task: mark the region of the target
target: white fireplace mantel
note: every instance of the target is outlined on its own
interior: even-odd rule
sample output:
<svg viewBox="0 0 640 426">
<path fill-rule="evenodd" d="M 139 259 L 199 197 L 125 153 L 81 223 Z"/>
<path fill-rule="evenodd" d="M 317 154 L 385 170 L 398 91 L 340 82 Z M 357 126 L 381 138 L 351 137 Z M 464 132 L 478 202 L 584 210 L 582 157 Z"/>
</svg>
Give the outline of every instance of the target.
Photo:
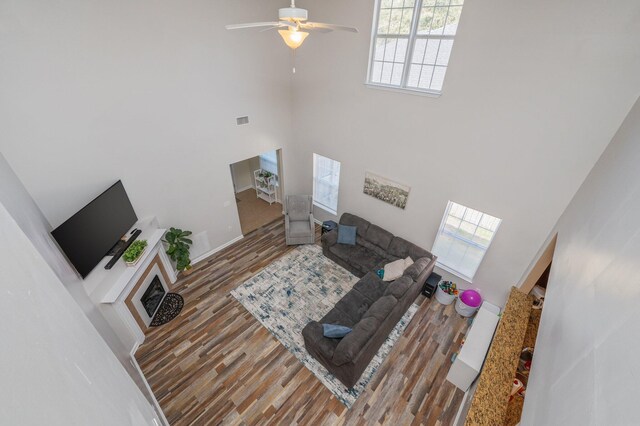
<svg viewBox="0 0 640 426">
<path fill-rule="evenodd" d="M 100 263 L 84 280 L 85 287 L 92 300 L 97 303 L 109 304 L 115 303 L 129 286 L 137 281 L 155 256 L 159 254 L 172 283 L 176 281 L 176 274 L 166 254 L 161 241 L 166 229 L 158 228 L 156 217 L 150 217 L 138 221 L 132 229 L 138 228 L 143 231 L 137 240 L 147 240 L 148 245 L 142 257 L 135 266 L 129 267 L 121 258 L 109 271 L 103 268 L 112 257 L 105 257 Z"/>
<path fill-rule="evenodd" d="M 115 265 L 108 271 L 103 268 L 112 257 L 105 257 L 100 263 L 84 280 L 85 289 L 125 346 L 133 353 L 144 340 L 144 328 L 139 325 L 125 303 L 127 298 L 137 284 L 143 277 L 148 267 L 158 258 L 168 280 L 165 284 L 171 286 L 177 279 L 176 273 L 161 240 L 167 229 L 159 228 L 156 217 L 149 217 L 138 221 L 129 232 L 136 228 L 143 232 L 136 238 L 140 240 L 147 240 L 148 244 L 145 252 L 135 266 L 127 266 L 123 259 L 119 259 Z"/>
</svg>

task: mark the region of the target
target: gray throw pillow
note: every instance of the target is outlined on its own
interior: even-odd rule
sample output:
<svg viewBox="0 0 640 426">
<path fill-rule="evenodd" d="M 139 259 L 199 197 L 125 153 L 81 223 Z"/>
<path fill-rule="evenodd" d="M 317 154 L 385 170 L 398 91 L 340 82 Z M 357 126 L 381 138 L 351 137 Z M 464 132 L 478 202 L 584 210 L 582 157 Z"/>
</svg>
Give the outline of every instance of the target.
<svg viewBox="0 0 640 426">
<path fill-rule="evenodd" d="M 323 328 L 323 333 L 324 337 L 333 338 L 342 338 L 352 331 L 352 329 L 348 327 L 340 325 L 334 324 L 322 324 Z"/>
<path fill-rule="evenodd" d="M 356 245 L 356 233 L 357 227 L 353 226 L 339 225 L 338 228 L 338 237 L 337 242 L 341 244 Z"/>
</svg>

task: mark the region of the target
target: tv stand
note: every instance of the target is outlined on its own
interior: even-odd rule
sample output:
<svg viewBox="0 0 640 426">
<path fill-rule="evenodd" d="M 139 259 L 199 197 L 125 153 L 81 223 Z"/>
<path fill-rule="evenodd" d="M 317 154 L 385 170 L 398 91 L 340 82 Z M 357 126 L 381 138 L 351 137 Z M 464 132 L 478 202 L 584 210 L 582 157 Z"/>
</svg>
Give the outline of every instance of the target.
<svg viewBox="0 0 640 426">
<path fill-rule="evenodd" d="M 109 270 L 114 266 L 127 249 L 137 238 L 143 231 L 136 229 L 122 246 L 117 251 L 104 267 L 104 269 Z M 114 248 L 117 249 L 117 246 L 121 246 L 122 240 L 121 240 L 110 250 L 111 252 Z"/>
</svg>

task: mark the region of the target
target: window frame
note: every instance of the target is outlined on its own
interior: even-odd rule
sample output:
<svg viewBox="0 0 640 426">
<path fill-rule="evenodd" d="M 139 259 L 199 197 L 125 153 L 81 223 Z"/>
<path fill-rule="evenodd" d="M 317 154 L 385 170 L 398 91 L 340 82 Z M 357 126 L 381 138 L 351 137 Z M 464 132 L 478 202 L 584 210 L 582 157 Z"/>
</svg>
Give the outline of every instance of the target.
<svg viewBox="0 0 640 426">
<path fill-rule="evenodd" d="M 333 215 L 337 215 L 337 211 L 339 202 L 340 174 L 341 174 L 341 162 L 337 160 L 331 158 L 314 152 L 312 158 L 313 165 L 312 170 L 312 183 L 313 205 L 320 208 Z M 328 206 L 318 201 L 316 197 L 316 157 L 321 157 L 325 159 L 329 160 L 338 164 L 337 179 L 337 185 L 336 203 L 335 210 L 330 206 Z"/>
<path fill-rule="evenodd" d="M 439 255 L 436 261 L 436 266 L 463 279 L 471 284 L 488 251 L 491 246 L 502 223 L 502 219 L 479 210 L 467 206 L 451 200 L 448 200 L 440 225 L 432 246 L 432 252 L 437 256 L 435 252 L 435 248 L 438 240 L 441 235 L 445 234 L 467 245 L 476 247 L 483 250 L 482 257 L 475 268 L 472 275 L 468 276 L 455 268 L 444 263 Z M 454 203 L 465 208 L 481 214 L 476 228 L 480 227 L 484 229 L 489 229 L 479 226 L 483 216 L 485 215 L 497 220 L 498 222 L 486 247 L 478 243 L 460 236 L 445 229 L 448 217 L 452 216 L 460 221 L 471 222 L 464 220 L 464 213 L 462 218 L 458 218 L 450 213 Z M 457 229 L 461 229 L 459 224 Z"/>
<path fill-rule="evenodd" d="M 397 39 L 404 38 L 408 39 L 403 71 L 400 85 L 396 85 L 372 81 L 373 64 L 375 59 L 376 39 L 378 36 L 378 24 L 382 0 L 375 1 L 370 43 L 369 56 L 365 85 L 372 88 L 432 97 L 440 97 L 444 89 L 444 81 L 446 78 L 446 72 L 441 90 L 427 89 L 406 86 L 412 62 L 415 47 L 415 43 L 418 38 L 427 40 L 431 39 L 444 40 L 455 40 L 457 33 L 453 35 L 437 34 L 417 34 L 421 12 L 424 0 L 415 0 L 414 9 L 412 15 L 411 28 L 408 35 L 400 34 L 385 34 L 385 36 Z M 448 60 L 445 67 L 448 71 L 449 64 Z"/>
</svg>

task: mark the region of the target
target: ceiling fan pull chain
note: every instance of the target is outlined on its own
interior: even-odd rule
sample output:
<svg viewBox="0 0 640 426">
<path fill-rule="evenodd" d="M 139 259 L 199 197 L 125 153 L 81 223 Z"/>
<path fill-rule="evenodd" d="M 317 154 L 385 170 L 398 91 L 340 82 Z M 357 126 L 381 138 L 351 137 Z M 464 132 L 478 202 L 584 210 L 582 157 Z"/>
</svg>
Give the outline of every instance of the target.
<svg viewBox="0 0 640 426">
<path fill-rule="evenodd" d="M 296 72 L 295 62 L 296 56 L 296 49 L 291 49 L 292 53 L 292 61 L 293 65 L 292 72 L 294 75 Z"/>
</svg>

